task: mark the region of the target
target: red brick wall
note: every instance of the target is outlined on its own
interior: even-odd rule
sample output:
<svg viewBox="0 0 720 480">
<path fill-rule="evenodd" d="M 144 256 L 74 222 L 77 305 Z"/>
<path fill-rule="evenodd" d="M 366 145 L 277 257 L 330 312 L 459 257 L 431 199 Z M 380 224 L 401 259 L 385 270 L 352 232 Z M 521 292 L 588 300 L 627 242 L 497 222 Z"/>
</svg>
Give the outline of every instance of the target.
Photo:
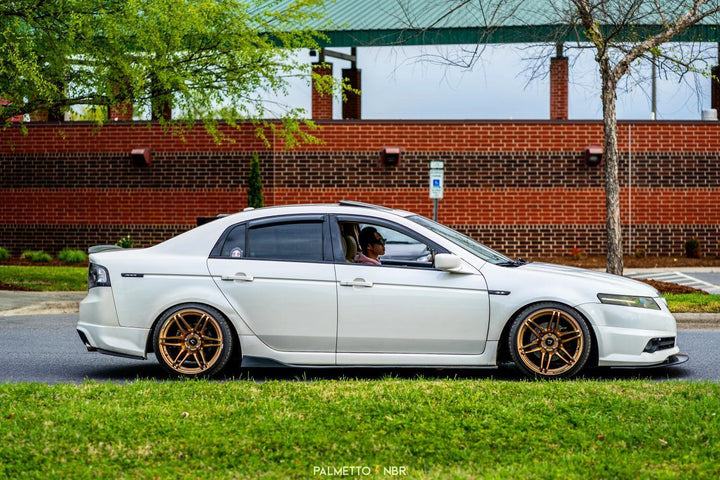
<svg viewBox="0 0 720 480">
<path fill-rule="evenodd" d="M 583 161 L 583 148 L 603 142 L 600 122 L 504 121 L 325 121 L 316 133 L 325 144 L 288 151 L 279 143 L 267 150 L 250 127 L 224 131 L 232 140 L 219 145 L 199 126 L 182 137 L 163 132 L 160 127 L 121 121 L 98 128 L 88 124 L 29 125 L 27 136 L 14 127 L 0 132 L 0 203 L 0 245 L 17 252 L 29 248 L 43 248 L 54 253 L 65 247 L 84 248 L 92 244 L 113 243 L 129 233 L 140 247 L 155 243 L 194 226 L 197 217 L 237 211 L 245 207 L 249 160 L 253 152 L 260 153 L 266 205 L 352 199 L 407 209 L 430 217 L 433 203 L 428 198 L 427 179 L 430 160 L 445 160 L 445 198 L 440 201 L 439 219 L 510 255 L 530 257 L 565 253 L 576 246 L 598 254 L 604 251 L 604 183 L 602 167 L 587 167 Z M 720 123 L 682 122 L 621 122 L 619 142 L 622 156 L 620 172 L 622 216 L 626 246 L 647 248 L 649 254 L 682 255 L 684 240 L 697 235 L 706 253 L 720 255 Z M 399 166 L 387 169 L 379 165 L 379 152 L 384 145 L 405 149 Z M 136 167 L 130 159 L 130 150 L 142 147 L 152 148 L 152 165 Z"/>
</svg>

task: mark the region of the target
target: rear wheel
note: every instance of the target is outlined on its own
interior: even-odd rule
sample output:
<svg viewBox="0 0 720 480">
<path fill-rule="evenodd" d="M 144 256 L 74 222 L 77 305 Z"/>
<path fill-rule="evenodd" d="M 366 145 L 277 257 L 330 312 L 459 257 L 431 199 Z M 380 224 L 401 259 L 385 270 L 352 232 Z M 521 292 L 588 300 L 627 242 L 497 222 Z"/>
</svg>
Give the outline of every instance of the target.
<svg viewBox="0 0 720 480">
<path fill-rule="evenodd" d="M 187 304 L 175 307 L 164 314 L 157 324 L 153 338 L 155 353 L 161 365 L 171 373 L 189 377 L 208 377 L 217 374 L 225 367 L 233 352 L 234 347 L 231 329 L 226 319 L 215 309 L 203 305 Z"/>
<path fill-rule="evenodd" d="M 562 304 L 546 303 L 528 307 L 518 315 L 511 328 L 509 338 L 509 348 L 514 362 L 526 375 L 537 378 L 568 378 L 578 373 L 588 361 L 591 345 L 591 336 L 584 320 L 576 311 Z"/>
</svg>

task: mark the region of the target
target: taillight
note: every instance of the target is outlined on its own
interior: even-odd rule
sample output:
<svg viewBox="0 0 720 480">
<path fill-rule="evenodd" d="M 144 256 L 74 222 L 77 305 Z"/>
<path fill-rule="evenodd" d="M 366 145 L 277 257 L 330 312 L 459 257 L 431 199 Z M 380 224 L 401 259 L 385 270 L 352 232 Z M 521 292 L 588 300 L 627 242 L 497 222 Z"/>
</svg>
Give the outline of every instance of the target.
<svg viewBox="0 0 720 480">
<path fill-rule="evenodd" d="M 108 270 L 104 267 L 90 262 L 88 272 L 88 289 L 91 289 L 95 287 L 107 287 L 111 286 L 109 274 Z"/>
</svg>

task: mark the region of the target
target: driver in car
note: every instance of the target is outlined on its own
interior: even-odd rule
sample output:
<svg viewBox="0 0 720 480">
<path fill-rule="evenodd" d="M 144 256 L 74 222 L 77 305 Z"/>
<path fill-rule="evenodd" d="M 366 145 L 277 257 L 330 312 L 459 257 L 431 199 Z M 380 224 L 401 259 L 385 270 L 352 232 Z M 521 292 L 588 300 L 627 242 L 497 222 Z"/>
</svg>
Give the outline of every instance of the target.
<svg viewBox="0 0 720 480">
<path fill-rule="evenodd" d="M 378 231 L 374 227 L 368 226 L 361 230 L 359 237 L 361 251 L 355 256 L 354 261 L 357 263 L 381 265 L 381 261 L 377 258 L 385 253 L 385 245 L 386 241 Z"/>
</svg>

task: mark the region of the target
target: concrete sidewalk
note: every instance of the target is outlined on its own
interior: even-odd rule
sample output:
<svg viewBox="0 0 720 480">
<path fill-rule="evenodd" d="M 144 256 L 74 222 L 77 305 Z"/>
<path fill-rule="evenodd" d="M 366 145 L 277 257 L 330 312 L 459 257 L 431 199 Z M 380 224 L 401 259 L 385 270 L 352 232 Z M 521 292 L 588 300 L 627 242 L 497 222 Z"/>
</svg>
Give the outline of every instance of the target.
<svg viewBox="0 0 720 480">
<path fill-rule="evenodd" d="M 34 315 L 59 314 L 70 314 L 78 312 L 78 303 L 87 295 L 87 291 L 73 292 L 33 292 L 0 290 L 0 317 L 5 316 Z"/>
<path fill-rule="evenodd" d="M 24 292 L 0 290 L 0 317 L 12 316 L 33 315 L 73 314 L 78 312 L 78 304 L 86 296 L 87 292 Z M 720 329 L 720 313 L 674 313 L 679 329 L 707 329 L 716 330 Z"/>
</svg>

